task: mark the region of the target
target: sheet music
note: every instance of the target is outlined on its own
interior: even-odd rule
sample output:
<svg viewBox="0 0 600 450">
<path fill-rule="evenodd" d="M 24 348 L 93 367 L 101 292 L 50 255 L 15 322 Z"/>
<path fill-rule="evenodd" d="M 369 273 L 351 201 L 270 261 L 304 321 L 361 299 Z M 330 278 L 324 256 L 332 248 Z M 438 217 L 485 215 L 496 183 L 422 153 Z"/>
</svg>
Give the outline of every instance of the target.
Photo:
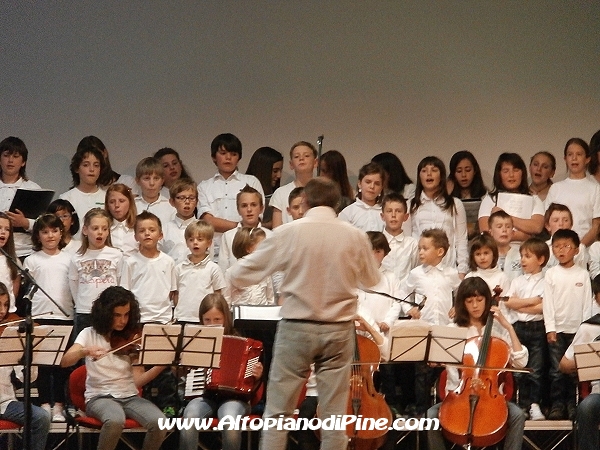
<svg viewBox="0 0 600 450">
<path fill-rule="evenodd" d="M 529 195 L 503 192 L 499 192 L 497 196 L 497 206 L 512 216 L 523 219 L 530 219 L 533 211 L 533 196 Z"/>
<path fill-rule="evenodd" d="M 600 342 L 591 342 L 591 343 L 576 345 L 574 347 L 574 355 L 579 381 L 589 381 L 600 380 Z"/>
<path fill-rule="evenodd" d="M 59 364 L 66 349 L 71 331 L 73 326 L 65 325 L 35 325 L 33 332 L 33 352 L 32 365 L 46 365 L 50 366 Z M 7 327 L 2 334 L 2 357 L 0 361 L 0 366 L 11 366 L 19 364 L 24 352 L 26 334 L 18 332 L 18 327 Z"/>
</svg>

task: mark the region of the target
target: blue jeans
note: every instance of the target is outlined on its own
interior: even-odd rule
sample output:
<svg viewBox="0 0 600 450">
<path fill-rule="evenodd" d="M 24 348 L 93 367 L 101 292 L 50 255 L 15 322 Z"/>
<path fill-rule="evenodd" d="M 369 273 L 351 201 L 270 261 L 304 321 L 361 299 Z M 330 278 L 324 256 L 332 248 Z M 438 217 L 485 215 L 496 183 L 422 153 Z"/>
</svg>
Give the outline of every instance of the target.
<svg viewBox="0 0 600 450">
<path fill-rule="evenodd" d="M 46 442 L 50 427 L 51 421 L 50 415 L 41 408 L 33 405 L 31 407 L 32 412 L 31 416 L 32 420 L 31 425 L 31 446 L 32 450 L 45 450 Z M 11 401 L 8 405 L 4 413 L 0 414 L 0 418 L 14 422 L 20 425 L 24 425 L 25 413 L 25 407 L 24 403 L 17 401 Z"/>
<path fill-rule="evenodd" d="M 598 427 L 600 423 L 600 394 L 590 394 L 579 403 L 577 410 L 577 430 L 579 450 L 598 450 L 600 446 L 599 434 Z"/>
<path fill-rule="evenodd" d="M 192 400 L 186 407 L 183 414 L 183 418 L 198 418 L 202 419 L 216 416 L 219 420 L 225 416 L 231 416 L 233 417 L 246 415 L 250 412 L 250 407 L 249 403 L 237 400 L 228 400 L 221 402 L 206 398 L 199 397 Z M 196 450 L 198 447 L 198 436 L 199 432 L 194 426 L 189 429 L 180 431 L 179 450 Z M 222 432 L 222 450 L 238 450 L 241 448 L 242 430 L 230 430 L 224 429 Z"/>
<path fill-rule="evenodd" d="M 507 402 L 508 411 L 507 428 L 503 446 L 503 450 L 521 450 L 523 443 L 523 435 L 524 431 L 525 415 L 522 410 L 518 406 L 511 402 Z M 446 448 L 441 428 L 439 430 L 431 431 L 427 431 L 428 448 L 431 450 L 440 450 Z M 438 418 L 441 404 L 440 402 L 427 410 L 426 418 Z"/>
<path fill-rule="evenodd" d="M 553 344 L 548 344 L 551 366 L 550 370 L 551 394 L 551 399 L 552 407 L 559 406 L 564 407 L 570 404 L 575 404 L 576 399 L 577 379 L 572 375 L 562 373 L 559 369 L 559 364 L 565 352 L 573 340 L 575 334 L 563 333 L 556 333 L 557 337 L 557 341 Z"/>
<path fill-rule="evenodd" d="M 537 321 L 524 322 L 518 321 L 513 324 L 516 333 L 522 345 L 528 348 L 529 354 L 528 367 L 532 369 L 532 373 L 524 374 L 516 373 L 515 377 L 518 383 L 520 396 L 519 401 L 519 406 L 529 408 L 532 402 L 539 404 L 541 400 L 542 383 L 548 350 L 545 328 L 543 320 Z"/>
<path fill-rule="evenodd" d="M 166 436 L 167 431 L 158 429 L 158 418 L 166 418 L 159 408 L 150 401 L 136 395 L 124 398 L 115 398 L 111 396 L 103 396 L 95 397 L 86 403 L 86 414 L 99 420 L 103 423 L 100 433 L 97 450 L 114 450 L 118 443 L 127 417 L 135 420 L 147 430 L 143 444 L 142 450 L 158 450 Z"/>
</svg>

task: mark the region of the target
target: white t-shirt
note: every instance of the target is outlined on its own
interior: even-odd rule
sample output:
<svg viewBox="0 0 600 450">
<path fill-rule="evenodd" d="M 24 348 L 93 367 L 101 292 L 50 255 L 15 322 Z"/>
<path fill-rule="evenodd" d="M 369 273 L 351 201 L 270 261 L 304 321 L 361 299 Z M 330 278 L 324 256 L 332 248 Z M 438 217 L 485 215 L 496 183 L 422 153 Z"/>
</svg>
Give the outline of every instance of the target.
<svg viewBox="0 0 600 450">
<path fill-rule="evenodd" d="M 110 286 L 118 286 L 120 278 L 123 257 L 121 251 L 112 247 L 106 246 L 99 250 L 87 250 L 84 255 L 77 253 L 72 257 L 69 269 L 69 282 L 72 295 L 75 300 L 76 313 L 81 314 L 87 314 L 91 312 L 92 304 L 105 289 Z"/>
<path fill-rule="evenodd" d="M 159 197 L 156 201 L 149 203 L 141 196 L 135 197 L 135 203 L 138 214 L 144 211 L 148 211 L 156 215 L 160 219 L 162 227 L 168 222 L 174 219 L 177 210 L 170 204 L 169 199 L 159 195 Z"/>
<path fill-rule="evenodd" d="M 10 264 L 12 264 L 4 255 L 0 255 L 0 282 L 4 283 L 8 289 L 10 302 L 9 312 L 16 312 L 15 296 L 13 292 L 13 281 L 11 277 Z"/>
<path fill-rule="evenodd" d="M 372 206 L 368 205 L 358 198 L 351 204 L 342 210 L 338 215 L 339 219 L 343 220 L 364 231 L 383 231 L 385 224 L 381 216 L 382 209 L 381 204 L 378 203 Z"/>
<path fill-rule="evenodd" d="M 79 239 L 81 236 L 81 232 L 83 227 L 85 214 L 92 208 L 104 208 L 105 200 L 105 191 L 99 187 L 97 191 L 90 193 L 85 193 L 81 191 L 76 187 L 58 196 L 62 199 L 68 200 L 74 208 L 79 218 L 80 226 L 78 232 L 73 236 Z"/>
<path fill-rule="evenodd" d="M 156 322 L 164 324 L 170 321 L 172 317 L 172 311 L 170 297 L 170 293 L 177 290 L 177 283 L 175 273 L 175 263 L 171 257 L 161 251 L 156 258 L 147 258 L 137 251 L 124 261 L 121 277 L 121 286 L 131 291 L 139 302 L 142 323 Z"/>
<path fill-rule="evenodd" d="M 208 294 L 225 288 L 226 285 L 223 274 L 217 264 L 212 261 L 208 255 L 204 260 L 197 264 L 192 263 L 188 258 L 175 266 L 175 272 L 177 281 L 178 301 L 174 312 L 176 320 L 192 322 L 199 322 L 199 306 L 204 297 Z"/>
<path fill-rule="evenodd" d="M 600 218 L 600 185 L 596 182 L 585 177 L 581 179 L 573 179 L 569 178 L 555 183 L 551 185 L 545 200 L 546 209 L 552 203 L 567 205 L 573 217 L 573 224 L 572 228 L 578 235 L 581 239 L 591 228 L 593 218 Z"/>
<path fill-rule="evenodd" d="M 61 311 L 48 298 L 41 290 L 37 290 L 32 300 L 32 314 L 36 316 L 49 312 L 53 314 L 42 317 L 46 319 L 63 320 L 61 319 L 69 320 L 73 318 L 74 305 L 72 296 L 69 285 L 69 269 L 71 261 L 71 255 L 63 251 L 55 255 L 49 255 L 42 251 L 37 251 L 26 258 L 24 262 L 24 268 L 29 271 L 42 289 L 69 314 L 65 317 Z"/>
<path fill-rule="evenodd" d="M 182 263 L 190 252 L 187 246 L 185 238 L 185 230 L 189 224 L 197 220 L 194 216 L 187 220 L 183 220 L 176 216 L 174 219 L 163 225 L 163 238 L 159 243 L 159 249 L 173 258 L 176 264 Z"/>
<path fill-rule="evenodd" d="M 129 228 L 125 221 L 120 222 L 114 219 L 110 230 L 112 246 L 120 250 L 125 258 L 129 257 L 134 252 L 138 249 L 139 245 L 135 239 L 135 232 L 134 228 Z"/>
<path fill-rule="evenodd" d="M 291 222 L 293 220 L 287 211 L 289 204 L 289 196 L 293 189 L 297 187 L 295 180 L 276 189 L 271 198 L 269 205 L 274 207 L 281 211 L 282 215 L 282 222 L 283 224 Z"/>
<path fill-rule="evenodd" d="M 86 356 L 85 361 L 87 373 L 86 382 L 85 397 L 86 403 L 92 399 L 99 396 L 111 396 L 115 398 L 127 398 L 138 394 L 138 390 L 134 381 L 130 357 L 123 355 L 119 355 L 112 353 L 98 360 L 94 360 L 91 356 Z M 102 348 L 107 351 L 111 350 L 110 342 L 100 335 L 92 328 L 92 327 L 88 327 L 81 331 L 75 340 L 75 344 L 78 344 L 85 348 L 94 346 Z"/>
</svg>

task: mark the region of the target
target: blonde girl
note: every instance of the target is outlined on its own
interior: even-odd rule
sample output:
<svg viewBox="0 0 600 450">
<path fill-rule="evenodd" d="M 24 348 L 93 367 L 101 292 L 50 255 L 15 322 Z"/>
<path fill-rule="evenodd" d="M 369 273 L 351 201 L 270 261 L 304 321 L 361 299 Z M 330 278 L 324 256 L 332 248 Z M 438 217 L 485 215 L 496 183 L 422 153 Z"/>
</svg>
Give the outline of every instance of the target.
<svg viewBox="0 0 600 450">
<path fill-rule="evenodd" d="M 122 251 L 124 257 L 130 256 L 138 247 L 134 234 L 134 227 L 137 214 L 136 206 L 131 188 L 123 184 L 117 183 L 108 187 L 105 199 L 105 209 L 112 218 L 112 224 L 110 230 L 110 235 L 113 246 Z"/>
<path fill-rule="evenodd" d="M 112 247 L 110 236 L 111 216 L 102 208 L 93 208 L 85 214 L 83 222 L 81 247 L 72 258 L 69 270 L 69 282 L 72 295 L 75 302 L 76 313 L 75 318 L 75 336 L 84 328 L 90 326 L 90 314 L 93 302 L 107 287 L 119 285 L 122 262 L 122 255 L 121 251 Z"/>
<path fill-rule="evenodd" d="M 275 304 L 275 299 L 272 276 L 268 276 L 259 283 L 245 288 L 235 288 L 229 282 L 226 274 L 226 287 L 224 291 L 224 295 L 230 305 L 260 305 Z M 260 228 L 240 227 L 233 240 L 232 247 L 232 252 L 235 257 L 239 259 L 253 252 L 262 240 L 266 238 L 266 232 Z"/>
</svg>

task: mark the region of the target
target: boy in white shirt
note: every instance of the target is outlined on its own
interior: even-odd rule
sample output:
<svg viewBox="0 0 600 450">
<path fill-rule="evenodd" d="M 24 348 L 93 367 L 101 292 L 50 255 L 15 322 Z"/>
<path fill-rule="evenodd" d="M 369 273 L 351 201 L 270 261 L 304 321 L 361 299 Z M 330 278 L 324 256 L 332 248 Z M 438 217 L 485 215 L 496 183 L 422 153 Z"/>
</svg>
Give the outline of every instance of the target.
<svg viewBox="0 0 600 450">
<path fill-rule="evenodd" d="M 313 178 L 313 173 L 318 164 L 317 149 L 310 143 L 305 141 L 301 141 L 294 144 L 290 151 L 290 167 L 294 172 L 295 176 L 295 180 L 277 189 L 271 198 L 270 205 L 274 207 L 273 214 L 273 228 L 293 220 L 287 211 L 289 194 L 296 187 L 304 187 L 308 181 Z"/>
<path fill-rule="evenodd" d="M 529 358 L 528 365 L 533 371 L 529 374 L 516 374 L 520 390 L 519 405 L 524 411 L 528 411 L 531 420 L 546 420 L 540 409 L 540 404 L 543 388 L 544 370 L 546 365 L 547 343 L 543 317 L 543 309 L 542 302 L 545 287 L 543 269 L 550 256 L 549 247 L 539 238 L 530 238 L 520 246 L 521 264 L 524 274 L 513 280 L 507 293 L 508 299 L 502 304 L 512 311 L 516 321 L 512 324 L 520 341 L 529 351 Z"/>
<path fill-rule="evenodd" d="M 390 248 L 389 252 L 382 261 L 382 266 L 388 270 L 392 271 L 400 283 L 405 281 L 410 271 L 418 265 L 418 243 L 416 239 L 403 233 L 403 225 L 407 221 L 409 216 L 407 212 L 407 202 L 402 195 L 393 192 L 384 196 L 382 203 L 382 210 L 381 217 L 385 223 L 385 227 L 383 233 L 387 240 Z"/>
<path fill-rule="evenodd" d="M 139 213 L 143 211 L 149 211 L 158 217 L 162 223 L 167 223 L 175 217 L 175 208 L 169 203 L 169 199 L 161 195 L 161 190 L 164 179 L 164 170 L 161 163 L 156 158 L 148 157 L 140 161 L 136 167 L 136 175 L 135 180 L 141 191 L 141 195 L 135 198 L 136 209 Z"/>
<path fill-rule="evenodd" d="M 553 420 L 560 420 L 566 418 L 566 412 L 570 418 L 575 416 L 575 403 L 576 381 L 559 371 L 559 362 L 572 341 L 581 323 L 591 317 L 592 309 L 592 296 L 589 273 L 584 269 L 574 263 L 574 258 L 579 250 L 580 241 L 576 232 L 572 230 L 562 229 L 556 231 L 552 239 L 552 252 L 560 264 L 546 271 L 543 304 L 543 313 L 551 363 L 550 375 L 551 387 L 551 409 L 548 419 Z"/>
<path fill-rule="evenodd" d="M 178 322 L 186 322 L 199 323 L 198 309 L 201 301 L 207 294 L 220 291 L 226 287 L 224 276 L 218 265 L 211 260 L 209 252 L 214 234 L 214 227 L 205 221 L 199 220 L 191 223 L 185 230 L 185 240 L 190 253 L 185 260 L 178 264 L 175 268 L 177 283 L 177 297 L 174 316 Z"/>
<path fill-rule="evenodd" d="M 545 214 L 545 227 L 551 237 L 546 243 L 548 247 L 551 247 L 552 241 L 552 237 L 558 229 L 572 229 L 573 223 L 573 218 L 570 209 L 565 205 L 557 203 L 550 203 Z M 588 258 L 588 254 L 586 246 L 580 242 L 579 251 L 574 259 L 575 263 L 581 267 L 587 270 Z M 548 261 L 548 262 L 543 269 L 544 273 L 550 268 L 558 265 L 558 262 L 552 253 Z"/>
<path fill-rule="evenodd" d="M 306 211 L 306 205 L 303 187 L 295 187 L 290 193 L 288 197 L 288 201 L 287 212 L 293 220 L 301 219 Z"/>
<path fill-rule="evenodd" d="M 162 229 L 160 219 L 155 215 L 147 211 L 144 211 L 137 216 L 135 227 L 135 237 L 139 245 L 139 251 L 133 253 L 128 259 L 124 260 L 121 278 L 121 286 L 133 292 L 140 305 L 141 323 L 158 323 L 165 324 L 172 319 L 172 305 L 171 300 L 174 296 L 177 289 L 175 273 L 175 265 L 172 258 L 158 249 L 158 242 L 162 237 Z"/>
<path fill-rule="evenodd" d="M 259 228 L 264 230 L 267 237 L 272 233 L 270 230 L 261 227 L 261 215 L 264 210 L 263 199 L 260 192 L 247 184 L 236 196 L 237 210 L 241 219 L 236 228 L 226 231 L 221 238 L 221 247 L 218 259 L 218 263 L 223 273 L 238 260 L 232 253 L 232 245 L 235 235 L 241 227 Z"/>
<path fill-rule="evenodd" d="M 175 218 L 165 224 L 163 232 L 164 237 L 159 244 L 159 248 L 173 258 L 176 265 L 186 259 L 189 252 L 184 234 L 187 226 L 195 220 L 195 211 L 198 201 L 196 184 L 192 180 L 185 178 L 181 178 L 172 184 L 169 191 L 170 198 L 169 203 L 175 208 L 176 212 Z"/>
<path fill-rule="evenodd" d="M 420 319 L 434 325 L 450 325 L 449 312 L 452 306 L 453 292 L 458 288 L 460 281 L 458 269 L 444 266 L 442 261 L 450 246 L 447 236 L 442 229 L 430 229 L 423 232 L 419 240 L 419 259 L 422 264 L 411 270 L 406 280 L 402 285 L 399 298 L 404 298 L 413 293 L 415 302 L 420 303 L 425 301 L 425 305 L 420 309 L 414 306 L 407 311 L 408 315 L 415 319 Z M 430 405 L 430 391 L 436 375 L 425 363 L 416 363 L 415 368 L 415 393 L 416 403 L 415 410 L 409 413 L 424 414 Z"/>
<path fill-rule="evenodd" d="M 512 217 L 502 210 L 491 213 L 488 220 L 489 232 L 496 242 L 498 247 L 498 257 L 497 266 L 503 270 L 509 281 L 511 281 L 522 274 L 520 262 L 520 256 L 518 247 L 511 245 L 514 231 Z"/>
<path fill-rule="evenodd" d="M 600 446 L 598 428 L 600 424 L 600 381 L 592 381 L 591 392 L 582 400 L 578 403 L 576 421 L 577 425 L 578 447 L 579 450 L 597 450 Z M 560 369 L 563 373 L 570 374 L 576 374 L 577 370 L 577 366 L 575 362 L 574 349 L 575 345 L 587 344 L 597 340 L 597 338 L 600 334 L 600 314 L 596 314 L 581 324 L 570 345 L 561 360 L 560 365 Z M 600 307 L 600 277 L 595 277 L 592 281 L 592 289 L 594 296 L 594 307 Z"/>
</svg>

